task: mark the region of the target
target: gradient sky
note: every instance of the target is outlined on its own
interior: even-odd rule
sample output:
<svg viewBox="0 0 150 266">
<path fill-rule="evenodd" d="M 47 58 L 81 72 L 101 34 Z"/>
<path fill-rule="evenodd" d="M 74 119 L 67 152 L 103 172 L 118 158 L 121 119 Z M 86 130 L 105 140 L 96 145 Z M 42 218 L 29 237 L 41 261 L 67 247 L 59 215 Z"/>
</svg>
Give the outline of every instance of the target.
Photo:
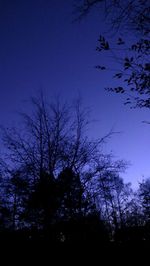
<svg viewBox="0 0 150 266">
<path fill-rule="evenodd" d="M 92 110 L 91 118 L 96 120 L 89 131 L 89 137 L 99 137 L 103 136 L 113 127 L 114 131 L 118 131 L 122 133 L 115 135 L 110 139 L 105 148 L 107 152 L 113 151 L 116 159 L 125 159 L 131 162 L 131 165 L 123 176 L 126 181 L 131 181 L 133 186 L 137 186 L 138 181 L 149 176 L 150 132 L 150 125 L 141 123 L 144 120 L 150 120 L 149 111 L 136 109 L 132 110 L 127 106 L 123 105 L 124 100 L 122 96 L 106 92 L 104 88 L 114 83 L 111 73 L 100 72 L 93 67 L 98 64 L 102 65 L 106 60 L 109 65 L 108 59 L 97 53 L 95 49 L 100 32 L 105 29 L 105 25 L 100 22 L 99 13 L 95 13 L 90 15 L 80 22 L 72 23 L 74 17 L 72 13 L 73 9 L 73 0 L 0 0 L 0 108 L 0 124 L 8 124 L 18 120 L 15 112 L 23 107 L 29 110 L 30 106 L 27 102 L 31 96 L 36 95 L 41 87 L 50 101 L 54 95 L 60 94 L 63 99 L 68 100 L 81 96 L 85 106 L 89 106 Z"/>
</svg>

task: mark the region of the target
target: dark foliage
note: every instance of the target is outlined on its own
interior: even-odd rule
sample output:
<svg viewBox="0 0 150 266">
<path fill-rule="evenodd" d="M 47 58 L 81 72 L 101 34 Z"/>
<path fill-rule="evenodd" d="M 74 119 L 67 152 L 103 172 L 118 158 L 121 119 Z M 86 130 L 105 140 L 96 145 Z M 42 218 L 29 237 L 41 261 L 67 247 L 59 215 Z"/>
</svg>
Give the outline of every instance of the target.
<svg viewBox="0 0 150 266">
<path fill-rule="evenodd" d="M 126 97 L 125 104 L 130 104 L 134 107 L 150 107 L 150 65 L 149 61 L 150 49 L 150 26 L 150 5 L 148 0 L 129 0 L 125 1 L 119 0 L 112 1 L 98 0 L 84 1 L 75 1 L 76 5 L 75 9 L 78 15 L 78 19 L 82 18 L 90 12 L 94 8 L 100 12 L 100 17 L 104 12 L 106 22 L 110 27 L 110 31 L 106 36 L 100 35 L 96 50 L 101 53 L 103 52 L 109 59 L 109 65 L 97 65 L 96 68 L 102 71 L 111 71 L 114 73 L 113 77 L 118 80 L 119 85 L 107 88 L 108 91 L 124 94 Z M 109 66 L 115 64 L 114 69 Z"/>
</svg>

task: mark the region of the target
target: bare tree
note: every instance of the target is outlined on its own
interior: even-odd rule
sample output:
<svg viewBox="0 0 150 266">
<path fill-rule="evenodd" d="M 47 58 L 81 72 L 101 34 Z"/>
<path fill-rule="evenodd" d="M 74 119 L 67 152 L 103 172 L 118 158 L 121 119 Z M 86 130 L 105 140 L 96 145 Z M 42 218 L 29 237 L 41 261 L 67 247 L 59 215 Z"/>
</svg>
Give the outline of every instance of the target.
<svg viewBox="0 0 150 266">
<path fill-rule="evenodd" d="M 86 134 L 86 129 L 88 125 L 87 112 L 81 105 L 79 100 L 72 105 L 62 104 L 58 99 L 54 102 L 49 104 L 45 101 L 43 94 L 39 99 L 32 98 L 33 114 L 20 113 L 24 123 L 17 128 L 2 128 L 2 137 L 6 152 L 3 160 L 6 164 L 7 171 L 10 176 L 11 190 L 11 200 L 13 212 L 13 222 L 14 228 L 23 215 L 28 223 L 33 224 L 37 223 L 40 228 L 40 223 L 48 224 L 56 214 L 60 204 L 60 198 L 65 198 L 59 194 L 58 189 L 62 190 L 57 181 L 60 173 L 64 173 L 65 169 L 70 169 L 70 174 L 68 178 L 76 177 L 76 182 L 70 183 L 76 190 L 75 185 L 81 188 L 82 193 L 79 193 L 82 199 L 86 189 L 85 177 L 90 165 L 94 168 L 94 160 L 100 156 L 103 143 L 112 135 L 112 131 L 104 137 L 96 140 L 89 140 Z M 26 180 L 26 186 L 22 186 Z M 24 190 L 28 193 L 24 196 Z M 26 189 L 28 186 L 28 192 Z M 88 202 L 91 202 L 89 198 Z"/>
</svg>

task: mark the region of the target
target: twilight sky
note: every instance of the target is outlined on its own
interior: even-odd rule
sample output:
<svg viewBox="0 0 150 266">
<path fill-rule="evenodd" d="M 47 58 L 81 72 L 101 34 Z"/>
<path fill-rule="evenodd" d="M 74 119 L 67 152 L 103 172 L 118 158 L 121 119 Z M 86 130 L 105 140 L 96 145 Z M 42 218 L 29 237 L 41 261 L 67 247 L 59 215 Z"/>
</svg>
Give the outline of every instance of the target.
<svg viewBox="0 0 150 266">
<path fill-rule="evenodd" d="M 144 120 L 150 120 L 149 110 L 132 110 L 127 106 L 123 105 L 124 98 L 115 94 L 110 94 L 103 89 L 114 83 L 111 73 L 100 72 L 94 68 L 95 65 L 102 64 L 107 60 L 109 65 L 109 59 L 97 53 L 95 49 L 97 42 L 100 33 L 105 30 L 105 25 L 100 22 L 100 14 L 96 13 L 92 13 L 81 22 L 71 23 L 74 17 L 72 13 L 73 9 L 73 0 L 0 0 L 0 108 L 0 124 L 7 124 L 12 123 L 17 120 L 17 116 L 15 112 L 23 108 L 29 109 L 30 107 L 27 101 L 42 88 L 49 100 L 54 96 L 59 94 L 64 101 L 73 99 L 80 95 L 85 106 L 89 106 L 92 110 L 91 118 L 96 120 L 89 131 L 89 137 L 99 137 L 103 136 L 113 127 L 114 131 L 122 132 L 113 136 L 104 149 L 108 152 L 113 151 L 116 159 L 125 159 L 131 162 L 131 165 L 123 176 L 126 181 L 131 181 L 134 187 L 144 177 L 149 177 L 149 169 L 150 125 L 141 123 Z"/>
</svg>

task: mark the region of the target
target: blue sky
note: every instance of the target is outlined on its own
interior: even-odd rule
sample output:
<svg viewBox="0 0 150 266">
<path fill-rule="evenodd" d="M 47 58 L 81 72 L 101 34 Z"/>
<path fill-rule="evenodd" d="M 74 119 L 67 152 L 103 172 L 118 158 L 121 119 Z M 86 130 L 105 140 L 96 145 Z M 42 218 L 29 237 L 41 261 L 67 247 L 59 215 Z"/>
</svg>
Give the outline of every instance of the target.
<svg viewBox="0 0 150 266">
<path fill-rule="evenodd" d="M 150 125 L 141 123 L 144 120 L 149 120 L 149 111 L 136 109 L 132 110 L 127 106 L 123 105 L 124 100 L 122 96 L 106 92 L 103 88 L 115 83 L 111 73 L 100 72 L 93 67 L 98 64 L 109 63 L 109 58 L 99 55 L 96 51 L 97 40 L 101 31 L 105 31 L 105 24 L 100 22 L 101 18 L 98 12 L 90 15 L 80 22 L 72 23 L 73 17 L 73 0 L 12 0 L 0 0 L 0 34 L 1 38 L 0 47 L 0 124 L 12 123 L 17 120 L 17 116 L 15 112 L 23 108 L 30 109 L 30 105 L 27 102 L 32 95 L 36 95 L 41 87 L 50 101 L 55 95 L 60 94 L 64 101 L 73 99 L 80 95 L 85 106 L 89 106 L 92 110 L 91 118 L 96 121 L 89 130 L 89 137 L 100 137 L 106 134 L 113 127 L 114 131 L 119 131 L 120 133 L 113 136 L 106 145 L 105 150 L 108 152 L 113 151 L 116 159 L 125 159 L 131 162 L 131 165 L 124 175 L 125 181 L 131 181 L 135 187 L 139 181 L 144 177 L 149 177 L 149 169 Z"/>
</svg>

